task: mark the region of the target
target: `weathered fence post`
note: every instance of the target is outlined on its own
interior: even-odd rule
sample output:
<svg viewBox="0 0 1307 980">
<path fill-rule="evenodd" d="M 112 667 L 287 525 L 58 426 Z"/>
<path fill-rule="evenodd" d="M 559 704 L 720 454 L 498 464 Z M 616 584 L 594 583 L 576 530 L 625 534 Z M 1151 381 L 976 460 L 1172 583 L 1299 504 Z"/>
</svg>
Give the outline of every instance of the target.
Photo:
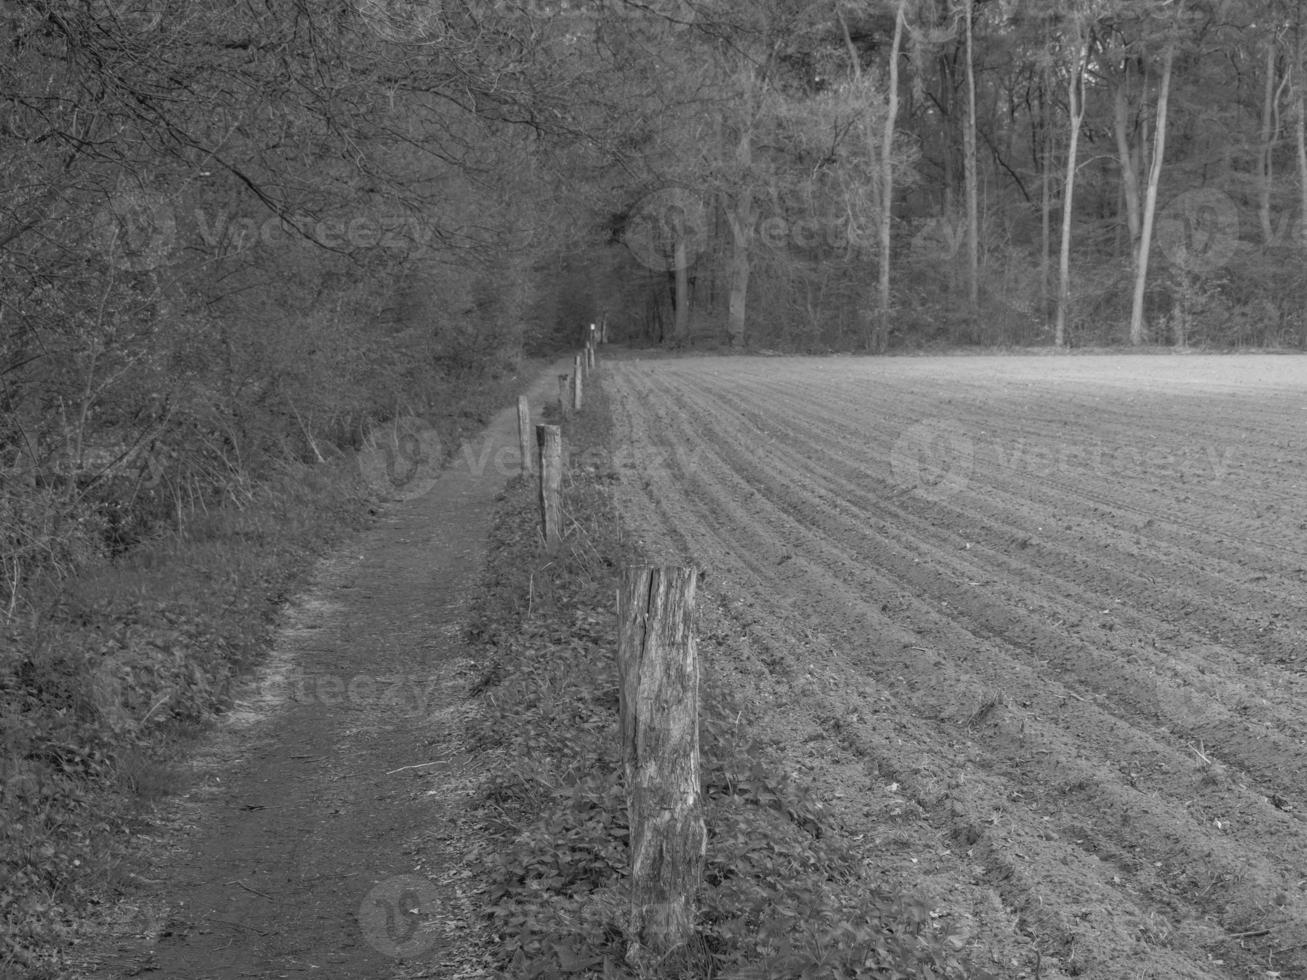
<svg viewBox="0 0 1307 980">
<path fill-rule="evenodd" d="M 518 397 L 517 405 L 518 417 L 519 448 L 521 456 L 521 471 L 523 475 L 528 475 L 534 471 L 534 454 L 532 450 L 530 438 L 531 432 L 530 409 L 528 396 L 523 395 Z"/>
<path fill-rule="evenodd" d="M 587 352 L 588 366 L 589 370 L 593 371 L 597 365 L 597 353 L 593 343 L 587 347 Z"/>
<path fill-rule="evenodd" d="M 659 958 L 688 942 L 692 938 L 706 849 L 706 833 L 701 803 L 698 714 L 699 669 L 693 634 L 693 615 L 697 574 L 696 569 L 637 565 L 624 568 L 619 596 L 619 704 L 629 818 L 632 871 L 628 961 L 637 962 L 648 952 Z"/>
<path fill-rule="evenodd" d="M 573 400 L 572 404 L 573 410 L 578 412 L 582 410 L 583 396 L 582 390 L 583 364 L 582 355 L 578 354 L 574 358 L 574 365 L 572 374 L 573 382 L 573 388 L 572 390 Z"/>
<path fill-rule="evenodd" d="M 552 548 L 561 539 L 562 515 L 561 495 L 562 473 L 562 440 L 560 427 L 555 425 L 538 425 L 536 429 L 540 456 L 539 465 L 540 478 L 539 489 L 542 533 L 547 547 Z"/>
<path fill-rule="evenodd" d="M 570 388 L 570 384 L 571 378 L 569 374 L 561 374 L 558 376 L 559 388 L 559 410 L 561 418 L 568 416 L 572 398 Z"/>
</svg>

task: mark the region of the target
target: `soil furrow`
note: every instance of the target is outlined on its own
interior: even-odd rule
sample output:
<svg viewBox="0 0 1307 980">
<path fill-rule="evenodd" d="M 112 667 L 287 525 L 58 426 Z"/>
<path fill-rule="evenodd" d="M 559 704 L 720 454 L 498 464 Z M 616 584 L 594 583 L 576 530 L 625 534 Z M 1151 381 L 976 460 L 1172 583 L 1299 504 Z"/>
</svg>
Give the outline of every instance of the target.
<svg viewBox="0 0 1307 980">
<path fill-rule="evenodd" d="M 1147 745 L 1134 744 L 1137 739 L 1132 729 L 1123 728 L 1123 734 L 1117 741 L 1122 744 L 1104 746 L 1111 758 L 1126 756 L 1132 758 L 1132 766 L 1139 769 L 1184 773 L 1189 767 L 1185 765 L 1187 754 L 1178 749 L 1162 749 L 1149 738 Z M 1243 877 L 1257 879 L 1253 887 L 1265 889 L 1268 878 L 1275 878 L 1264 857 L 1260 862 L 1250 862 L 1247 855 L 1231 855 L 1224 853 L 1229 849 L 1224 841 L 1214 840 L 1202 845 L 1201 856 L 1207 864 L 1217 863 L 1225 867 L 1220 873 L 1225 880 L 1232 880 L 1237 869 Z M 1108 812 L 1141 815 L 1127 818 L 1123 825 L 1142 819 L 1151 821 L 1158 836 L 1202 837 L 1204 832 L 1195 830 L 1178 836 L 1171 827 L 1173 809 L 1184 806 L 1181 802 L 1155 806 L 1149 801 L 1134 800 L 1116 804 L 1108 808 Z M 989 685 L 1006 684 L 1007 693 L 1011 693 L 1011 671 L 1017 667 L 1008 658 L 1002 658 L 981 675 L 956 678 L 945 687 L 966 689 L 977 681 Z M 677 391 L 674 397 L 698 418 L 713 417 L 709 405 L 696 403 L 693 391 Z M 1240 801 L 1244 808 L 1260 807 L 1261 815 L 1277 822 L 1281 838 L 1284 832 L 1283 815 L 1268 806 L 1261 796 Z M 810 543 L 805 550 L 812 551 L 820 550 L 830 563 L 840 551 L 835 542 L 848 537 L 829 536 L 825 539 Z M 1102 737 L 1108 722 L 1096 708 L 1088 724 L 1071 727 L 1083 730 L 1071 733 L 1078 738 L 1084 732 L 1098 732 Z M 772 479 L 771 487 L 777 486 L 786 475 L 773 456 L 769 461 L 768 472 Z M 1182 777 L 1175 788 L 1177 801 L 1193 795 L 1192 781 Z M 1061 767 L 1068 765 L 1066 759 L 1074 759 L 1074 752 L 1063 749 L 1054 756 Z M 711 460 L 729 458 L 727 446 L 713 446 Z M 1054 728 L 1041 736 L 1047 744 L 1056 744 L 1060 728 Z M 1102 789 L 1102 795 L 1120 791 L 1127 797 L 1138 796 L 1134 791 L 1109 786 Z M 1039 699 L 1039 686 L 1037 682 L 1022 691 L 1028 698 Z M 734 469 L 747 468 L 749 461 L 742 457 L 732 462 Z M 804 505 L 801 498 L 796 505 L 784 508 L 792 518 L 797 506 Z M 757 485 L 759 474 L 755 473 L 743 485 Z M 1258 864 L 1257 874 L 1251 874 L 1246 866 L 1252 863 Z M 1199 822 L 1205 822 L 1209 808 L 1203 807 Z M 821 592 L 831 592 L 831 582 L 824 582 Z M 1134 779 L 1137 774 L 1127 768 L 1123 775 Z M 1170 864 L 1183 868 L 1183 861 L 1172 859 Z M 1161 756 L 1159 760 L 1150 765 L 1149 756 Z M 1001 640 L 1001 630 L 991 630 L 995 637 Z M 1038 721 L 1031 718 L 1031 728 L 1040 727 Z M 1085 782 L 1085 777 L 1077 775 L 1073 781 Z M 700 427 L 698 431 L 706 438 L 708 434 Z M 802 489 L 802 480 L 795 480 L 798 485 Z M 794 517 L 796 523 L 801 523 L 802 518 Z M 974 658 L 968 666 L 976 666 Z M 840 555 L 846 562 L 849 555 Z M 1216 808 L 1216 812 L 1229 812 Z M 1023 719 L 1022 728 L 1027 726 Z M 1109 832 L 1117 828 L 1109 827 Z"/>
<path fill-rule="evenodd" d="M 934 821 L 980 857 L 988 881 L 1014 910 L 1059 909 L 1034 931 L 1080 975 L 1121 976 L 1123 950 L 1139 976 L 1238 976 L 1254 962 L 1228 934 L 1264 922 L 1270 933 L 1259 954 L 1301 939 L 1293 929 L 1303 917 L 1301 827 L 1283 799 L 1246 788 L 1258 758 L 1279 757 L 1280 770 L 1257 777 L 1285 778 L 1294 756 L 1290 709 L 1302 706 L 1296 683 L 1273 704 L 1274 676 L 1248 678 L 1255 664 L 1214 643 L 1187 663 L 1176 649 L 1141 651 L 1139 641 L 1180 603 L 1200 603 L 1204 588 L 1129 590 L 1113 637 L 1070 640 L 1044 622 L 1050 614 L 1085 612 L 1104 590 L 1140 582 L 1139 555 L 1123 548 L 1098 578 L 1066 548 L 1024 549 L 1012 556 L 996 547 L 957 548 L 958 532 L 996 543 L 1009 531 L 1017 494 L 998 507 L 985 480 L 1014 479 L 991 466 L 972 473 L 983 505 L 951 511 L 893 499 L 894 510 L 873 515 L 884 479 L 884 447 L 833 444 L 858 423 L 849 399 L 868 399 L 866 377 L 836 385 L 819 376 L 820 397 L 801 397 L 811 386 L 750 367 L 733 377 L 733 360 L 615 370 L 630 439 L 670 465 L 642 469 L 631 504 L 654 508 L 673 548 L 707 557 L 725 592 L 760 589 L 769 603 L 791 595 L 783 613 L 750 608 L 739 620 L 749 633 L 768 636 L 762 656 L 776 661 L 805 633 L 835 637 L 825 669 L 838 677 L 818 696 L 801 698 L 795 710 L 832 729 L 840 742 L 886 771 L 901 773 Z M 870 675 L 885 685 L 894 711 L 848 723 L 844 712 Z M 1190 695 L 1179 681 L 1205 663 L 1222 671 L 1200 696 Z M 1208 730 L 1238 745 L 1193 749 L 1169 727 L 1188 735 Z M 1233 691 L 1258 711 L 1254 722 L 1220 706 Z M 1190 953 L 1197 944 L 1220 949 L 1232 974 Z M 1203 704 L 1225 712 L 1196 725 L 1185 718 Z M 1236 589 L 1243 584 L 1208 571 L 1204 587 Z M 1098 921 L 1064 900 L 1075 894 L 1098 911 Z M 1057 391 L 1041 392 L 1044 413 L 1056 417 Z M 1204 537 L 1198 506 L 1184 531 Z M 1139 699 L 1138 688 L 1150 677 L 1161 694 Z M 1167 641 L 1192 641 L 1199 633 L 1187 625 Z M 876 396 L 892 400 L 904 391 L 883 385 Z M 1007 821 L 1001 834 L 989 829 L 996 813 Z M 959 744 L 968 754 L 941 767 Z M 1302 628 L 1301 608 L 1292 608 L 1293 628 Z M 1114 679 L 1133 652 L 1125 680 Z"/>
<path fill-rule="evenodd" d="M 1307 684 L 1301 676 L 1271 667 L 1255 671 L 1244 657 L 1244 647 L 1277 643 L 1259 627 L 1245 644 L 1232 643 L 1227 633 L 1221 646 L 1207 642 L 1207 635 L 1229 622 L 1219 610 L 1205 605 L 1202 592 L 1155 587 L 1150 576 L 1117 571 L 1119 565 L 1090 564 L 1068 549 L 1028 544 L 1015 558 L 1006 554 L 1024 528 L 972 511 L 965 516 L 967 562 L 958 562 L 955 534 L 935 543 L 945 551 L 931 556 L 961 566 L 962 575 L 944 602 L 954 602 L 978 586 L 991 589 L 982 610 L 990 617 L 981 628 L 1018 645 L 1061 654 L 1064 665 L 1092 685 L 1096 678 L 1112 678 L 1112 690 L 1099 690 L 1146 714 L 1176 715 L 1155 701 L 1179 696 L 1201 723 L 1184 735 L 1243 753 L 1229 759 L 1255 772 L 1264 767 L 1271 773 L 1267 793 L 1295 795 L 1307 728 L 1284 714 L 1285 705 L 1300 703 Z M 787 471 L 791 482 L 805 491 L 798 508 L 819 503 L 849 519 L 845 525 L 831 531 L 831 538 L 845 542 L 855 539 L 877 501 L 866 480 L 850 479 L 813 458 L 814 432 L 785 445 L 790 452 L 759 457 L 748 479 L 756 486 L 763 474 Z M 879 551 L 888 540 L 903 540 L 914 550 L 907 576 L 920 569 L 920 547 L 931 540 L 937 523 L 915 519 L 906 507 L 896 507 L 893 518 L 877 525 Z M 1082 639 L 1068 644 L 1064 632 L 1100 618 L 1110 607 L 1110 619 L 1089 644 Z M 1253 621 L 1264 624 L 1287 610 L 1262 611 Z M 1206 587 L 1236 591 L 1225 581 L 1209 577 Z M 1279 644 L 1301 650 L 1301 638 L 1285 635 Z M 1090 583 L 1100 579 L 1098 588 L 1076 594 L 1075 583 Z M 1170 579 L 1186 568 L 1179 563 L 1160 575 Z M 939 594 L 940 581 L 913 583 Z M 1287 731 L 1267 734 L 1265 726 L 1276 721 Z M 1002 617 L 1002 610 L 1022 609 L 1027 615 Z M 1108 662 L 1119 664 L 1120 673 L 1101 669 Z M 1132 595 L 1131 605 L 1120 605 L 1120 595 Z M 1238 705 L 1238 717 L 1223 705 Z M 1084 669 L 1087 658 L 1101 661 Z M 698 405 L 701 415 L 712 406 Z M 730 449 L 716 444 L 714 453 Z"/>
</svg>

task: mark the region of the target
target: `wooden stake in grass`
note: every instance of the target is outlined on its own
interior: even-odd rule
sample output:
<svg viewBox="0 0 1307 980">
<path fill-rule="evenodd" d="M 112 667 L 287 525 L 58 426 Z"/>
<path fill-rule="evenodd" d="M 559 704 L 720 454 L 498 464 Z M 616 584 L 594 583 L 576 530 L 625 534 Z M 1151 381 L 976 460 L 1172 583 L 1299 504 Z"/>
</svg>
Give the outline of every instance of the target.
<svg viewBox="0 0 1307 980">
<path fill-rule="evenodd" d="M 539 489 L 542 531 L 546 547 L 553 548 L 561 540 L 562 518 L 561 492 L 562 476 L 562 440 L 560 427 L 555 425 L 538 425 L 536 429 L 540 460 L 539 465 L 540 478 Z"/>
<path fill-rule="evenodd" d="M 530 406 L 528 397 L 523 395 L 518 397 L 517 405 L 519 438 L 519 447 L 521 458 L 521 471 L 523 475 L 528 475 L 534 471 L 534 454 L 531 450 L 530 436 L 531 432 Z"/>
<path fill-rule="evenodd" d="M 578 354 L 574 357 L 574 365 L 572 374 L 573 386 L 572 390 L 573 400 L 572 404 L 573 410 L 578 412 L 581 410 L 583 401 L 582 394 L 583 363 L 582 355 Z"/>
<path fill-rule="evenodd" d="M 597 365 L 597 353 L 593 343 L 587 347 L 588 370 L 593 371 Z"/>
<path fill-rule="evenodd" d="M 620 713 L 629 815 L 632 874 L 630 946 L 627 961 L 638 962 L 650 954 L 660 958 L 691 940 L 706 851 L 706 833 L 701 803 L 698 722 L 699 669 L 693 634 L 693 617 L 697 572 L 692 568 L 631 566 L 624 569 L 619 597 L 619 643 Z"/>
</svg>

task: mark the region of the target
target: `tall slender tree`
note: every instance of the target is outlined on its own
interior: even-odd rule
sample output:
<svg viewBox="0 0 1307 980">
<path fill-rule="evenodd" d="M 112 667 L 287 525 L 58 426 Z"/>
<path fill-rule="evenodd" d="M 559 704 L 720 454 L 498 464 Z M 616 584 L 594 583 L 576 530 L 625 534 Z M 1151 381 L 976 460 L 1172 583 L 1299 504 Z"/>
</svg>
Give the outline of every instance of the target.
<svg viewBox="0 0 1307 980">
<path fill-rule="evenodd" d="M 980 233 L 976 148 L 977 118 L 974 44 L 974 0 L 962 0 L 965 61 L 966 105 L 966 117 L 964 133 L 964 174 L 966 209 L 968 297 L 972 315 L 979 312 L 979 245 Z"/>
<path fill-rule="evenodd" d="M 1085 83 L 1091 44 L 1088 17 L 1074 10 L 1067 19 L 1067 40 L 1071 61 L 1066 67 L 1068 129 L 1067 152 L 1062 198 L 1062 214 L 1059 259 L 1058 298 L 1054 334 L 1054 346 L 1063 347 L 1067 342 L 1067 322 L 1071 297 L 1071 278 L 1070 255 L 1074 210 L 1074 194 L 1078 169 L 1078 151 L 1080 135 L 1085 115 Z"/>
</svg>

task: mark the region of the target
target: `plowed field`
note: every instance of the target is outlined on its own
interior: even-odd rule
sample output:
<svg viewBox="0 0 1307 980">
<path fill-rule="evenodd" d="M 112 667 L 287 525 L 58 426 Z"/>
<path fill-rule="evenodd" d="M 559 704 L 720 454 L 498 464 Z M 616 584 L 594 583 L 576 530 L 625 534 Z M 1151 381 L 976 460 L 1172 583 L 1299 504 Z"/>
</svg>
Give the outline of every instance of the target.
<svg viewBox="0 0 1307 980">
<path fill-rule="evenodd" d="M 862 847 L 889 884 L 918 889 L 1007 976 L 1126 978 L 1307 977 L 1307 359 L 1292 357 L 1114 357 L 607 360 L 603 376 L 616 412 L 622 513 L 652 555 L 705 568 L 701 654 L 714 682 L 736 691 Z"/>
</svg>

